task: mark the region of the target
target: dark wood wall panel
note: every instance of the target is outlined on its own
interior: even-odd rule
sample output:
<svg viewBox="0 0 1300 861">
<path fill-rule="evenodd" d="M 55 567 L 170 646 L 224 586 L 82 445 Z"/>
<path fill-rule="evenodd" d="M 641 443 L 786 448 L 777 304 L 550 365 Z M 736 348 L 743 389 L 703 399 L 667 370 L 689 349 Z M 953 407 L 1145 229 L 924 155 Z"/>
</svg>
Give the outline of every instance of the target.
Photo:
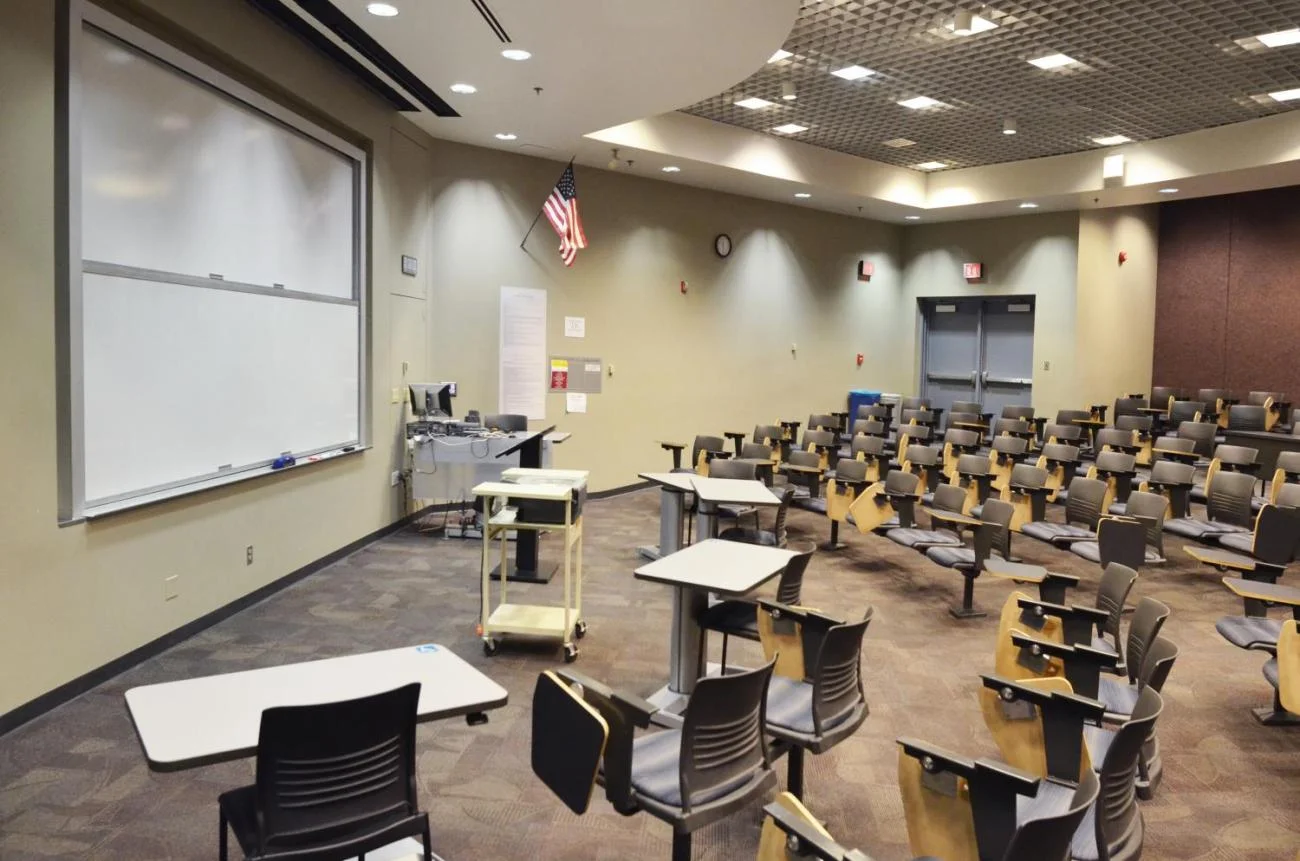
<svg viewBox="0 0 1300 861">
<path fill-rule="evenodd" d="M 1223 387 L 1243 396 L 1249 390 L 1279 390 L 1300 398 L 1300 365 L 1293 347 L 1300 339 L 1300 188 L 1294 187 L 1166 204 L 1161 209 L 1153 383 L 1187 388 Z"/>
</svg>

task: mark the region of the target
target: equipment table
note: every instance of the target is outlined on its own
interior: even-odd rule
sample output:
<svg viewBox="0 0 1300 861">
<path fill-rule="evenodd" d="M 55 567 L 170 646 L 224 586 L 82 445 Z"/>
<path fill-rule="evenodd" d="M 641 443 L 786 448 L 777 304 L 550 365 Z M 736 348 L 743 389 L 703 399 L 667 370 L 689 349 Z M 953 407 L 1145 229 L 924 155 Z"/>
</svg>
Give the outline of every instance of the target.
<svg viewBox="0 0 1300 861">
<path fill-rule="evenodd" d="M 696 477 L 692 472 L 643 472 L 638 476 L 660 487 L 660 525 L 659 542 L 657 546 L 642 546 L 637 548 L 638 555 L 653 561 L 675 552 L 681 548 L 683 526 L 685 494 L 693 491 L 692 479 Z"/>
<path fill-rule="evenodd" d="M 156 771 L 176 771 L 255 755 L 263 710 L 274 707 L 325 703 L 368 696 L 420 681 L 421 687 L 416 720 L 429 721 L 465 715 L 472 724 L 486 721 L 485 712 L 507 705 L 508 691 L 443 646 L 428 644 L 168 682 L 131 688 L 124 697 L 149 767 Z M 367 858 L 382 861 L 421 854 L 419 842 L 407 839 L 367 854 Z"/>
<path fill-rule="evenodd" d="M 679 713 L 685 706 L 698 679 L 706 673 L 699 618 L 707 607 L 709 592 L 724 597 L 737 597 L 753 590 L 781 572 L 792 557 L 796 555 L 793 551 L 715 539 L 707 539 L 636 569 L 634 574 L 636 578 L 673 586 L 673 616 L 670 646 L 671 666 L 668 685 L 648 698 L 663 710 Z"/>
<path fill-rule="evenodd" d="M 692 476 L 692 485 L 697 497 L 697 534 L 702 540 L 714 536 L 717 517 L 717 505 L 722 504 L 761 506 L 778 506 L 781 499 L 761 481 L 740 479 L 720 479 Z"/>
</svg>

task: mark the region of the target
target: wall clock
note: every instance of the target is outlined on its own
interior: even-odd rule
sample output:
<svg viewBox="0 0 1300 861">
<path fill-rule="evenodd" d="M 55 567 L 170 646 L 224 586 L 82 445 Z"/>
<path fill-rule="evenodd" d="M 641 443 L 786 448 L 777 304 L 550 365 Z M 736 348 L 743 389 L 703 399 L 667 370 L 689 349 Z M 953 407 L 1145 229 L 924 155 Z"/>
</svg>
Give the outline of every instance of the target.
<svg viewBox="0 0 1300 861">
<path fill-rule="evenodd" d="M 715 237 L 714 249 L 717 255 L 721 258 L 726 258 L 732 252 L 732 241 L 729 235 L 722 233 Z"/>
</svg>

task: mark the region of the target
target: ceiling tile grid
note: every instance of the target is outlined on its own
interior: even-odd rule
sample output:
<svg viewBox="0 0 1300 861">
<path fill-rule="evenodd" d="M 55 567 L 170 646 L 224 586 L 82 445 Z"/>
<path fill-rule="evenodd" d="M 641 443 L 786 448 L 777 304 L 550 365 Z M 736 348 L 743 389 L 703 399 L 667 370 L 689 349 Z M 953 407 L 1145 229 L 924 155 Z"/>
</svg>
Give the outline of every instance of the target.
<svg viewBox="0 0 1300 861">
<path fill-rule="evenodd" d="M 783 46 L 793 56 L 767 65 L 732 89 L 685 109 L 687 113 L 761 132 L 792 121 L 809 129 L 789 137 L 806 143 L 899 166 L 938 161 L 950 167 L 977 166 L 1096 149 L 1093 138 L 1117 135 L 1149 140 L 1261 117 L 1300 106 L 1260 97 L 1269 92 L 1300 87 L 1300 44 L 1265 50 L 1250 37 L 1300 26 L 1300 0 L 1053 0 L 1049 2 L 1006 2 L 985 6 L 940 0 L 804 0 L 797 22 Z M 996 29 L 958 37 L 948 26 L 959 8 L 998 24 Z M 1065 53 L 1077 63 L 1048 71 L 1035 68 L 1027 60 L 1055 53 Z M 855 82 L 828 73 L 856 63 L 876 73 Z M 914 111 L 895 103 L 918 95 L 937 99 L 942 105 Z M 775 105 L 754 111 L 733 103 L 750 97 L 766 98 Z M 782 100 L 782 84 L 793 83 L 797 99 Z M 1001 133 L 1007 119 L 1015 121 L 1016 135 Z M 896 138 L 917 142 L 911 146 L 887 146 Z"/>
</svg>

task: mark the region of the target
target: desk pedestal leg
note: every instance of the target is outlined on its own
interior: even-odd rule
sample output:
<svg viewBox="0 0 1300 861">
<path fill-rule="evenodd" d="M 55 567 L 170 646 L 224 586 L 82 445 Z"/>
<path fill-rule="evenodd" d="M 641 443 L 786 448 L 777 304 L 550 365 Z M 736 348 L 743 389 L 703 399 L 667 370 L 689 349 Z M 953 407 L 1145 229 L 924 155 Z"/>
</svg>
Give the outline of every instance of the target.
<svg viewBox="0 0 1300 861">
<path fill-rule="evenodd" d="M 684 494 L 676 490 L 671 490 L 665 487 L 661 492 L 660 533 L 658 546 L 640 546 L 636 551 L 643 557 L 654 561 L 681 549 L 683 524 Z"/>
<path fill-rule="evenodd" d="M 677 586 L 673 592 L 673 610 L 669 684 L 649 697 L 649 701 L 665 711 L 678 714 L 683 710 L 699 678 L 705 674 L 704 655 L 701 648 L 701 631 L 698 620 L 708 605 L 707 592 Z"/>
<path fill-rule="evenodd" d="M 706 503 L 697 496 L 696 542 L 703 541 L 715 536 L 717 517 L 717 508 L 715 503 Z"/>
</svg>

